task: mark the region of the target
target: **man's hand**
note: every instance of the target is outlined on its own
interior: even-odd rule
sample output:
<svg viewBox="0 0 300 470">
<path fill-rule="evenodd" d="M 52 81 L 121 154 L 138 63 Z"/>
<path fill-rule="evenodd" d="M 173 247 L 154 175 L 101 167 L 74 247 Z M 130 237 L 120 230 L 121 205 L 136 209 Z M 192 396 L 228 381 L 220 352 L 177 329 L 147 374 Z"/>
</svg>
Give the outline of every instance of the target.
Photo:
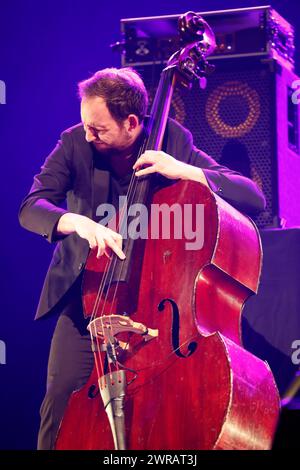
<svg viewBox="0 0 300 470">
<path fill-rule="evenodd" d="M 115 252 L 120 259 L 125 259 L 125 255 L 122 250 L 122 236 L 110 229 L 102 225 L 97 223 L 85 216 L 72 213 L 66 213 L 60 217 L 57 227 L 57 233 L 67 235 L 76 232 L 80 237 L 87 240 L 91 249 L 97 248 L 97 258 L 104 254 L 109 257 L 109 253 L 110 249 Z"/>
<path fill-rule="evenodd" d="M 138 158 L 133 167 L 134 170 L 136 170 L 135 175 L 138 177 L 151 174 L 156 172 L 170 179 L 181 179 L 195 181 L 199 182 L 208 186 L 206 178 L 202 169 L 180 161 L 168 154 L 162 151 L 158 151 L 148 150 Z"/>
<path fill-rule="evenodd" d="M 184 163 L 177 160 L 170 155 L 162 151 L 156 151 L 148 150 L 138 158 L 133 167 L 134 170 L 138 169 L 135 173 L 136 176 L 141 176 L 146 175 L 157 172 L 166 177 L 170 179 L 181 179 L 181 175 L 183 170 Z M 141 169 L 144 165 L 146 168 Z"/>
</svg>

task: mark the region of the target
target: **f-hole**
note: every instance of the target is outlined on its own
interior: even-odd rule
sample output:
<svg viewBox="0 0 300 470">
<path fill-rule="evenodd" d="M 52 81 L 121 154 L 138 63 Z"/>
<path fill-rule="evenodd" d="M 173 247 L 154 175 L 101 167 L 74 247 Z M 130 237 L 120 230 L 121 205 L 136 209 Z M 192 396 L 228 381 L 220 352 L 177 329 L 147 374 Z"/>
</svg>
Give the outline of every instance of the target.
<svg viewBox="0 0 300 470">
<path fill-rule="evenodd" d="M 186 354 L 182 353 L 179 342 L 180 322 L 180 315 L 178 307 L 175 301 L 169 298 L 166 298 L 161 301 L 158 306 L 158 311 L 164 311 L 166 303 L 170 303 L 172 310 L 172 343 L 173 349 L 176 355 L 181 358 L 187 358 L 196 351 L 198 344 L 194 341 L 190 342 L 187 347 L 188 351 Z"/>
</svg>

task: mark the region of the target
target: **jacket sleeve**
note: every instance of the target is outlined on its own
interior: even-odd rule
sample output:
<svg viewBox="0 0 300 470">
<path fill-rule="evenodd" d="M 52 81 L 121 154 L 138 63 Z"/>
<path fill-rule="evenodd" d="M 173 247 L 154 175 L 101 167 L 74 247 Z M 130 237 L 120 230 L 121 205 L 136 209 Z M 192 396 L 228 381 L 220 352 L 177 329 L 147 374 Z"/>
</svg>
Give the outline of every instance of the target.
<svg viewBox="0 0 300 470">
<path fill-rule="evenodd" d="M 45 161 L 39 174 L 35 175 L 33 184 L 28 194 L 22 202 L 19 213 L 19 219 L 21 226 L 28 230 L 39 234 L 45 238 L 50 242 L 54 242 L 64 237 L 56 237 L 56 228 L 59 218 L 68 211 L 60 207 L 66 199 L 67 192 L 72 188 L 71 164 L 70 161 L 73 150 L 72 138 L 65 131 L 62 135 L 55 148 Z"/>
<path fill-rule="evenodd" d="M 176 158 L 187 163 L 202 169 L 204 173 L 210 188 L 217 194 L 223 198 L 232 205 L 239 210 L 250 215 L 256 215 L 265 209 L 266 205 L 266 200 L 261 190 L 253 181 L 237 172 L 219 164 L 211 157 L 204 152 L 200 150 L 193 145 L 193 138 L 189 131 L 173 121 L 169 130 L 169 135 L 173 141 L 172 134 L 175 139 L 175 153 L 168 152 Z M 177 128 L 175 132 L 171 129 L 173 126 Z"/>
</svg>

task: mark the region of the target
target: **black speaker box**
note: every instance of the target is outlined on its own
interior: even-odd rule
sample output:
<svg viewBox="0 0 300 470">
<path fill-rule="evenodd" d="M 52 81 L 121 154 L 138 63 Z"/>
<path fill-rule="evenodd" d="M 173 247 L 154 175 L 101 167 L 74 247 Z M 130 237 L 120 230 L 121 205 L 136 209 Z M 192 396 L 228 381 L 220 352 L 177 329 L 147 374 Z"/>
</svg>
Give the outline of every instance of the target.
<svg viewBox="0 0 300 470">
<path fill-rule="evenodd" d="M 285 67 L 274 59 L 237 58 L 211 61 L 216 67 L 214 72 L 208 77 L 205 89 L 200 88 L 199 84 L 195 83 L 192 90 L 176 89 L 174 93 L 170 115 L 190 130 L 194 137 L 194 144 L 209 154 L 224 165 L 238 171 L 254 180 L 262 188 L 267 200 L 266 210 L 255 221 L 259 227 L 291 227 L 300 225 L 300 212 L 299 208 L 300 192 L 299 117 L 299 107 L 297 103 L 297 92 L 294 88 L 298 77 L 290 70 L 290 66 Z M 155 93 L 163 65 L 147 65 L 135 67 L 143 77 L 151 99 Z"/>
</svg>

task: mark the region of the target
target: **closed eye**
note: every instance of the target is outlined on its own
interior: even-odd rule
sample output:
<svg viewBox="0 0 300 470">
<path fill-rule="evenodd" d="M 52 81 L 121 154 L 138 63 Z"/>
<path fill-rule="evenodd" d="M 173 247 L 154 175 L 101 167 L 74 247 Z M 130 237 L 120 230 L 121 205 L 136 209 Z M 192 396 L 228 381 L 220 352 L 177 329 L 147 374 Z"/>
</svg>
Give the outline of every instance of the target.
<svg viewBox="0 0 300 470">
<path fill-rule="evenodd" d="M 102 133 L 107 131 L 107 129 L 103 128 L 101 128 L 89 127 L 91 131 L 98 133 L 100 132 Z"/>
</svg>

